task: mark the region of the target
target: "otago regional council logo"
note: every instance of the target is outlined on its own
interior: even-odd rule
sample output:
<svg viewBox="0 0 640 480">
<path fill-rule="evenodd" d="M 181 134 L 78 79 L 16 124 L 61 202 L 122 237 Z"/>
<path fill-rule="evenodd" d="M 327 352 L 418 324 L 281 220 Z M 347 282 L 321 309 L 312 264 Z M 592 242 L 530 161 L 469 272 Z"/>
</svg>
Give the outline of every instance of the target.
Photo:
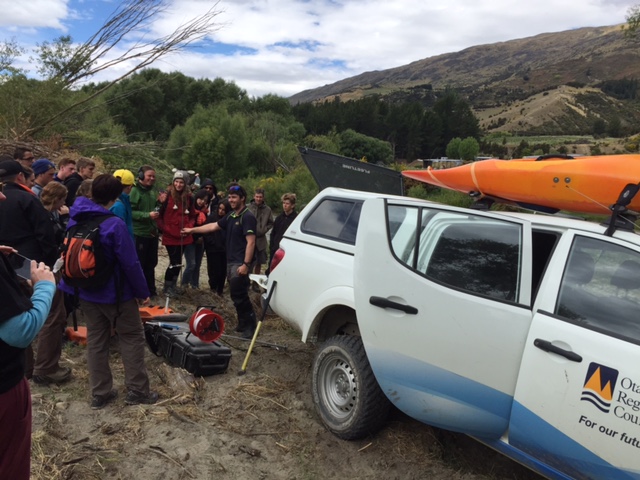
<svg viewBox="0 0 640 480">
<path fill-rule="evenodd" d="M 582 392 L 581 401 L 586 401 L 591 403 L 597 408 L 605 413 L 609 412 L 618 376 L 618 371 L 609 367 L 593 362 L 589 365 Z"/>
</svg>

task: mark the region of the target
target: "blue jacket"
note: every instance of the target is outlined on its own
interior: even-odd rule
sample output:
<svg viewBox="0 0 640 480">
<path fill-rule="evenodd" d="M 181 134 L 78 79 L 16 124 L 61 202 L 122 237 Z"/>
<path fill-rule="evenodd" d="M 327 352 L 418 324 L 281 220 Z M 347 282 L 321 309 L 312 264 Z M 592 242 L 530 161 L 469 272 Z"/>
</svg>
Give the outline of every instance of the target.
<svg viewBox="0 0 640 480">
<path fill-rule="evenodd" d="M 95 289 L 79 289 L 79 297 L 88 302 L 103 304 L 117 304 L 117 286 L 121 286 L 120 302 L 125 302 L 133 298 L 144 299 L 150 296 L 145 278 L 139 262 L 134 243 L 125 224 L 121 219 L 114 215 L 114 216 L 103 221 L 100 227 L 100 241 L 107 261 L 115 263 L 114 275 L 105 286 Z M 69 228 L 81 220 L 99 215 L 111 213 L 103 207 L 84 197 L 78 197 L 70 210 Z M 62 279 L 59 288 L 68 293 L 74 293 L 74 288 L 66 285 Z"/>
<path fill-rule="evenodd" d="M 133 224 L 132 211 L 132 207 L 130 201 L 130 196 L 123 192 L 118 199 L 110 209 L 110 211 L 123 220 L 125 223 L 132 239 L 134 239 Z"/>
</svg>

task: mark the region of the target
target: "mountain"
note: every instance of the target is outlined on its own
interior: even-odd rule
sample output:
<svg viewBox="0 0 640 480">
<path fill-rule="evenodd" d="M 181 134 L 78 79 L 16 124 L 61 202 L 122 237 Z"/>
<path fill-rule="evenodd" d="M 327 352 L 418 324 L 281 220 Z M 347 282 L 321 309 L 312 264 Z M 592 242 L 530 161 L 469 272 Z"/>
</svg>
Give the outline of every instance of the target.
<svg viewBox="0 0 640 480">
<path fill-rule="evenodd" d="M 555 33 L 547 33 L 527 38 L 471 47 L 458 52 L 439 55 L 387 70 L 368 72 L 314 89 L 301 92 L 289 98 L 292 104 L 330 100 L 337 97 L 344 101 L 376 94 L 395 101 L 419 101 L 428 106 L 434 102 L 439 92 L 450 86 L 469 100 L 483 128 L 488 131 L 519 131 L 525 133 L 587 133 L 597 119 L 602 119 L 608 124 L 618 117 L 624 128 L 640 130 L 640 112 L 635 101 L 637 80 L 640 76 L 640 41 L 625 38 L 621 25 L 583 28 Z"/>
</svg>

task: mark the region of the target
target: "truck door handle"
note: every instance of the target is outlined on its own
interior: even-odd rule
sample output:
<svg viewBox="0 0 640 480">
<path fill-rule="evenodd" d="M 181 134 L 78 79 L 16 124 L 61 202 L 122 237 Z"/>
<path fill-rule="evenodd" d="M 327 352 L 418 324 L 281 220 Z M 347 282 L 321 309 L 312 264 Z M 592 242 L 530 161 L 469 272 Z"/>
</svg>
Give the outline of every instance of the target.
<svg viewBox="0 0 640 480">
<path fill-rule="evenodd" d="M 575 362 L 580 363 L 582 362 L 582 357 L 575 353 L 561 348 L 554 345 L 550 342 L 546 340 L 538 339 L 534 339 L 534 346 L 544 351 L 554 353 Z"/>
<path fill-rule="evenodd" d="M 385 298 L 376 296 L 371 296 L 369 302 L 370 304 L 381 308 L 389 308 L 399 310 L 405 312 L 405 313 L 414 315 L 418 313 L 418 309 L 412 306 L 402 304 L 389 300 Z"/>
</svg>

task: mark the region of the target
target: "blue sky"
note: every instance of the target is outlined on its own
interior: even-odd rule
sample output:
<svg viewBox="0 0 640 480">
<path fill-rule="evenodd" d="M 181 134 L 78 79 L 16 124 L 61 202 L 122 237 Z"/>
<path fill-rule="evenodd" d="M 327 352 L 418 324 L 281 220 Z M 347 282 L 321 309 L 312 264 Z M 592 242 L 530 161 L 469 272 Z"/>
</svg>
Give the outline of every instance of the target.
<svg viewBox="0 0 640 480">
<path fill-rule="evenodd" d="M 624 23 L 626 14 L 634 2 L 617 0 L 540 0 L 533 2 L 497 0 L 450 0 L 437 2 L 433 0 L 226 0 L 168 0 L 171 9 L 151 28 L 158 34 L 166 33 L 215 5 L 218 12 L 215 31 L 199 45 L 157 62 L 153 66 L 164 71 L 178 71 L 196 78 L 222 78 L 233 81 L 253 97 L 273 93 L 287 97 L 304 90 L 318 87 L 368 71 L 396 67 L 439 54 L 453 52 L 472 46 L 588 26 L 602 26 Z M 0 40 L 15 39 L 28 50 L 38 43 L 64 35 L 71 35 L 75 41 L 83 41 L 96 32 L 119 3 L 115 0 L 0 0 Z M 35 77 L 35 68 L 28 63 L 29 53 L 18 62 Z M 119 76 L 118 68 L 93 79 L 98 81 Z"/>
</svg>

